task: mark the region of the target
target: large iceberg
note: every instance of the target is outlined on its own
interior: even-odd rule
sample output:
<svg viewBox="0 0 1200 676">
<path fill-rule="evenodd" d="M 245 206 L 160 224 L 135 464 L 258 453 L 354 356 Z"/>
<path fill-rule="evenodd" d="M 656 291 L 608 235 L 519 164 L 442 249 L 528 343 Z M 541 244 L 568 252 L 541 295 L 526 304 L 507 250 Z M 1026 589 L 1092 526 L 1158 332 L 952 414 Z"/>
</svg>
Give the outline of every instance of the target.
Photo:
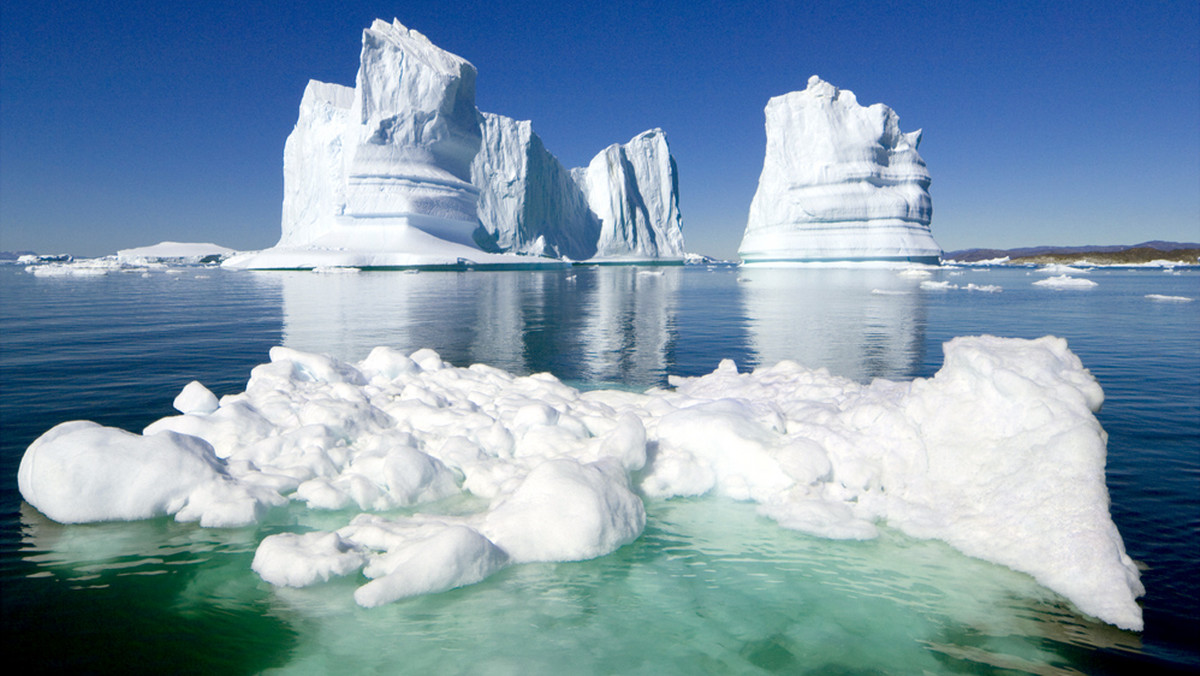
<svg viewBox="0 0 1200 676">
<path fill-rule="evenodd" d="M 683 260 L 684 245 L 678 199 L 678 171 L 662 129 L 654 129 L 639 134 L 625 144 L 613 144 L 596 155 L 587 167 L 572 170 L 572 176 L 583 190 L 592 209 L 601 220 L 601 232 L 597 247 L 597 258 L 626 261 L 654 259 Z"/>
<path fill-rule="evenodd" d="M 805 90 L 771 98 L 765 109 L 767 143 L 764 164 L 739 253 L 746 263 L 845 261 L 898 261 L 937 263 L 942 250 L 931 237 L 930 175 L 917 150 L 922 131 L 901 132 L 895 111 L 880 103 L 863 108 L 851 91 L 840 89 L 813 75 Z"/>
<path fill-rule="evenodd" d="M 683 258 L 675 164 L 661 130 L 646 131 L 627 144 L 606 148 L 586 170 L 569 171 L 546 149 L 528 122 L 478 112 L 474 100 L 476 71 L 470 63 L 433 45 L 424 35 L 397 22 L 375 21 L 364 33 L 355 87 L 309 81 L 301 102 L 297 124 L 285 144 L 282 236 L 274 248 L 232 257 L 225 265 L 236 268 L 393 267 L 474 264 L 487 266 L 555 264 L 546 258 L 643 260 L 654 258 Z"/>
<path fill-rule="evenodd" d="M 481 133 L 474 101 L 476 70 L 468 61 L 434 46 L 424 35 L 397 22 L 376 21 L 363 32 L 360 65 L 354 88 L 312 81 L 306 86 L 296 126 L 285 145 L 284 175 L 285 191 L 280 242 L 269 250 L 232 257 L 225 265 L 244 268 L 288 268 L 330 265 L 381 267 L 473 263 L 513 263 L 512 257 L 497 258 L 480 251 L 471 238 L 477 223 L 478 191 L 471 182 L 471 164 L 480 147 Z"/>
<path fill-rule="evenodd" d="M 252 569 L 275 586 L 305 586 L 348 574 L 367 579 L 353 596 L 364 607 L 474 583 L 506 565 L 542 561 L 575 561 L 605 555 L 640 537 L 647 521 L 644 501 L 710 494 L 757 503 L 760 513 L 791 529 L 827 538 L 872 539 L 884 527 L 945 542 L 964 553 L 1027 573 L 1089 615 L 1124 628 L 1142 629 L 1141 581 L 1110 515 L 1105 478 L 1106 435 L 1093 414 L 1103 402 L 1102 389 L 1060 338 L 1024 340 L 980 336 L 946 342 L 944 366 L 934 377 L 899 383 L 878 378 L 867 385 L 788 362 L 742 374 L 728 360 L 703 378 L 671 378 L 673 389 L 579 391 L 544 373 L 520 377 L 483 364 L 455 369 L 429 349 L 406 355 L 382 346 L 356 365 L 284 347 L 271 348 L 270 363 L 254 367 L 244 393 L 218 399 L 200 384 L 189 384 L 174 402 L 181 415 L 156 420 L 139 435 L 86 422 L 60 423 L 32 444 L 21 459 L 17 482 L 23 498 L 49 518 L 66 523 L 172 516 L 204 526 L 247 526 L 288 503 L 296 519 L 309 512 L 322 531 L 270 534 L 258 547 Z"/>
</svg>

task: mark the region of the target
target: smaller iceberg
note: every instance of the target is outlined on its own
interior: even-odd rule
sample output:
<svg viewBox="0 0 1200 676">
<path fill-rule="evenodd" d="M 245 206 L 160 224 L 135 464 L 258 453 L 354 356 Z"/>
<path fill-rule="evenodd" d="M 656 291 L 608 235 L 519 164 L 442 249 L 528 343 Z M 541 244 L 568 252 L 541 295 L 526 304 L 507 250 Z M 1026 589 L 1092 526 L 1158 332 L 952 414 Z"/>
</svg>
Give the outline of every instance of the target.
<svg viewBox="0 0 1200 676">
<path fill-rule="evenodd" d="M 210 243 L 201 243 L 164 241 L 155 245 L 121 250 L 117 251 L 117 260 L 124 265 L 144 265 L 150 263 L 174 263 L 191 264 L 216 263 L 236 253 L 233 249 Z"/>
<path fill-rule="evenodd" d="M 813 75 L 806 89 L 772 98 L 765 107 L 767 146 L 762 172 L 738 255 L 747 263 L 892 261 L 937 264 L 942 251 L 931 235 L 930 175 L 917 150 L 922 131 L 901 132 L 895 111 L 880 103 L 863 108 L 851 91 L 840 89 Z"/>
</svg>

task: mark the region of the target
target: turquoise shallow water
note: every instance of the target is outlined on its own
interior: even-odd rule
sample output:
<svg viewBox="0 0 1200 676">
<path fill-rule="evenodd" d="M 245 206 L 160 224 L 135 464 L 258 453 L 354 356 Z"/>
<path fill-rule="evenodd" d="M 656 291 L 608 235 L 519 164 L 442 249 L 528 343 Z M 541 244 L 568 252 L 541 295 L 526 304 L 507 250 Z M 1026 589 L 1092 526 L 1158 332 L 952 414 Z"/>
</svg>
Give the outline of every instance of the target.
<svg viewBox="0 0 1200 676">
<path fill-rule="evenodd" d="M 0 551 L 6 641 L 40 656 L 41 666 L 100 671 L 480 673 L 1121 673 L 1140 669 L 1199 670 L 1200 578 L 1200 271 L 1095 270 L 1090 291 L 1055 291 L 1031 285 L 1044 276 L 1021 269 L 937 271 L 934 280 L 1001 286 L 1001 293 L 929 289 L 889 271 L 615 268 L 533 272 L 318 275 L 307 273 L 233 273 L 204 269 L 80 279 L 38 279 L 15 268 L 0 268 L 0 461 L 3 536 Z M 512 567 L 478 585 L 368 611 L 352 605 L 349 580 L 307 590 L 274 590 L 248 570 L 258 540 L 308 517 L 282 510 L 253 529 L 211 530 L 164 520 L 82 526 L 53 525 L 19 500 L 16 466 L 28 442 L 59 421 L 82 418 L 135 430 L 171 412 L 171 400 L 185 383 L 197 378 L 219 394 L 236 392 L 277 343 L 356 360 L 380 343 L 407 350 L 431 346 L 456 365 L 484 362 L 519 373 L 549 371 L 576 386 L 639 388 L 666 384 L 666 376 L 707 374 L 725 357 L 745 368 L 789 358 L 860 380 L 928 376 L 940 367 L 942 341 L 978 332 L 1029 338 L 1051 333 L 1065 337 L 1105 388 L 1107 402 L 1098 417 L 1110 435 L 1108 476 L 1113 514 L 1131 555 L 1144 565 L 1146 632 L 1134 635 L 1089 620 L 1025 576 L 888 530 L 875 542 L 833 542 L 783 530 L 745 504 L 714 498 L 649 502 L 647 531 L 639 541 L 595 562 Z M 1151 302 L 1145 294 L 1190 296 L 1192 303 Z"/>
</svg>

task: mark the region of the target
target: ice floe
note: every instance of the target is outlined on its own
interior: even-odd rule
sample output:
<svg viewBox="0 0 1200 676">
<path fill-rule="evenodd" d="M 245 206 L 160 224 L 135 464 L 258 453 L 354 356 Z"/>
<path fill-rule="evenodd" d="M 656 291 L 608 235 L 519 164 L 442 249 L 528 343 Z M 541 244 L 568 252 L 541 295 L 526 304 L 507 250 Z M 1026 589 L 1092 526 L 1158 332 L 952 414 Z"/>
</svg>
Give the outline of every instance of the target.
<svg viewBox="0 0 1200 676">
<path fill-rule="evenodd" d="M 1080 611 L 1126 629 L 1142 628 L 1139 575 L 1109 514 L 1105 472 L 1106 437 L 1094 415 L 1104 398 L 1100 387 L 1061 338 L 1022 340 L 983 336 L 953 339 L 944 346 L 945 365 L 933 378 L 864 384 L 787 361 L 744 374 L 728 359 L 703 378 L 670 378 L 672 387 L 640 393 L 614 390 L 579 391 L 544 373 L 520 377 L 483 364 L 455 368 L 430 349 L 406 355 L 382 346 L 357 364 L 277 346 L 268 362 L 254 368 L 244 393 L 216 398 L 199 383 L 190 383 L 174 402 L 183 415 L 162 418 L 137 434 L 84 422 L 62 423 L 35 440 L 21 460 L 18 481 L 23 498 L 51 519 L 69 523 L 167 516 L 211 526 L 248 526 L 284 505 L 324 513 L 321 531 L 271 534 L 260 542 L 252 567 L 264 580 L 279 586 L 305 586 L 352 574 L 366 580 L 353 596 L 366 607 L 479 582 L 504 566 L 539 561 L 574 561 L 603 556 L 639 538 L 646 523 L 645 501 L 709 494 L 756 502 L 761 513 L 787 528 L 829 538 L 871 539 L 884 527 L 946 542 L 966 554 L 1022 571 L 1071 600 Z"/>
<path fill-rule="evenodd" d="M 1097 286 L 1097 283 L 1091 280 L 1072 277 L 1064 274 L 1033 282 L 1033 285 L 1057 289 L 1087 289 Z"/>
</svg>

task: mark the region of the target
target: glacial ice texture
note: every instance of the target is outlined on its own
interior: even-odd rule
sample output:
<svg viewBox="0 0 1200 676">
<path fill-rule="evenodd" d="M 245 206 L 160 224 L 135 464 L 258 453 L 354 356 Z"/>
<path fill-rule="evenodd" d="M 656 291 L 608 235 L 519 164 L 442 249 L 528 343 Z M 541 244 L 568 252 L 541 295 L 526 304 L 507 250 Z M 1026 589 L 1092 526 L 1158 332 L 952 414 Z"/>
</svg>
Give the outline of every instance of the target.
<svg viewBox="0 0 1200 676">
<path fill-rule="evenodd" d="M 270 250 L 232 258 L 228 267 L 312 267 L 322 265 L 382 266 L 453 263 L 465 255 L 481 254 L 471 239 L 477 220 L 478 191 L 471 183 L 471 162 L 480 148 L 481 134 L 474 103 L 476 70 L 470 63 L 433 45 L 424 35 L 399 23 L 377 20 L 363 32 L 359 68 L 354 88 L 310 80 L 303 96 L 296 126 L 285 144 L 284 173 L 285 191 L 280 242 Z"/>
<path fill-rule="evenodd" d="M 483 146 L 472 168 L 473 180 L 480 191 L 479 214 L 481 224 L 475 239 L 486 250 L 555 256 L 579 260 L 637 261 L 658 259 L 683 260 L 682 218 L 679 209 L 678 172 L 664 132 L 656 128 L 638 135 L 625 144 L 614 144 L 599 153 L 587 167 L 567 170 L 547 151 L 529 123 L 482 112 Z"/>
<path fill-rule="evenodd" d="M 1094 415 L 1104 399 L 1100 387 L 1061 338 L 956 338 L 944 345 L 945 363 L 935 377 L 904 382 L 876 380 L 867 385 L 788 362 L 742 374 L 727 360 L 706 377 L 672 379 L 673 390 L 579 392 L 546 373 L 520 377 L 486 365 L 454 368 L 429 349 L 406 355 L 380 347 L 356 365 L 283 347 L 272 348 L 269 362 L 253 369 L 245 392 L 216 400 L 201 384 L 190 383 L 174 402 L 182 414 L 154 422 L 139 435 L 86 422 L 63 422 L 32 443 L 19 464 L 18 485 L 24 499 L 51 519 L 69 523 L 169 516 L 210 526 L 246 526 L 288 501 L 350 520 L 331 530 L 270 535 L 260 543 L 252 567 L 265 580 L 279 586 L 305 586 L 348 574 L 369 579 L 353 594 L 366 607 L 478 582 L 506 565 L 540 561 L 574 561 L 605 555 L 640 537 L 646 521 L 644 500 L 709 494 L 758 503 L 760 512 L 788 528 L 828 538 L 871 539 L 885 526 L 916 537 L 942 540 L 966 554 L 1022 571 L 1071 600 L 1080 611 L 1126 629 L 1142 628 L 1139 575 L 1109 514 L 1105 477 L 1106 437 Z"/>
<path fill-rule="evenodd" d="M 532 129 L 532 123 L 489 113 L 481 113 L 482 146 L 472 165 L 472 179 L 479 192 L 478 206 L 480 225 L 475 234 L 475 241 L 486 250 L 585 260 L 595 256 L 600 235 L 600 220 L 592 211 L 583 193 L 557 158 L 546 150 L 540 138 Z"/>
<path fill-rule="evenodd" d="M 805 90 L 771 98 L 765 109 L 767 145 L 762 172 L 738 254 L 748 263 L 791 261 L 908 261 L 936 263 L 941 252 L 931 235 L 930 175 L 917 149 L 922 132 L 901 133 L 896 113 L 882 103 L 863 108 L 851 91 L 839 89 L 813 75 Z"/>
<path fill-rule="evenodd" d="M 669 148 L 665 133 L 659 128 L 640 133 L 625 144 L 613 144 L 595 156 L 587 167 L 572 170 L 572 176 L 582 189 L 590 206 L 602 223 L 596 257 L 615 259 L 683 259 L 684 247 L 678 190 L 678 170 Z"/>
</svg>

